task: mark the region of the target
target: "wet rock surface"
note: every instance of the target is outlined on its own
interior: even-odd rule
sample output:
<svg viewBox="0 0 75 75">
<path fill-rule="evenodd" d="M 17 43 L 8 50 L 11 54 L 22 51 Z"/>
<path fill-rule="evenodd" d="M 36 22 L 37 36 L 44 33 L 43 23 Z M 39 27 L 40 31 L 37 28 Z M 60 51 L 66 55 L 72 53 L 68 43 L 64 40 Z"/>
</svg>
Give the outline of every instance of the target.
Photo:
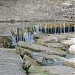
<svg viewBox="0 0 75 75">
<path fill-rule="evenodd" d="M 46 75 L 51 75 L 49 74 L 53 75 L 57 75 L 55 74 L 60 75 L 74 75 L 75 74 L 74 69 L 75 71 L 74 65 L 75 65 L 74 61 L 73 57 L 74 59 L 74 55 L 71 55 L 68 51 L 68 50 L 70 46 L 71 45 L 68 45 L 64 43 L 60 42 L 66 40 L 68 40 L 70 38 L 71 39 L 70 36 L 67 36 L 71 34 L 69 34 L 62 34 L 60 35 L 52 35 L 52 37 L 55 37 L 56 36 L 57 40 L 60 40 L 58 42 L 54 41 L 55 42 L 47 42 L 43 41 L 44 44 L 37 43 L 36 45 L 36 43 L 32 44 L 34 43 L 29 43 L 20 41 L 18 44 L 20 46 L 19 49 L 28 53 L 31 55 L 31 59 L 33 59 L 29 61 L 32 63 L 32 60 L 36 60 L 34 61 L 41 65 L 42 68 L 46 70 L 44 71 L 48 71 Z M 30 75 L 38 75 L 36 74 L 40 75 L 44 75 L 45 73 L 45 72 L 42 74 L 43 69 L 41 72 L 39 72 L 40 67 L 39 65 L 38 67 L 39 69 L 37 70 L 36 71 L 37 65 L 36 67 L 34 66 L 35 64 L 32 65 L 35 67 L 32 67 L 28 70 L 31 72 Z M 71 37 L 73 37 L 72 40 L 74 37 L 71 33 L 72 36 Z M 69 43 L 72 43 L 70 40 Z M 44 37 L 39 38 L 41 39 Z M 29 55 L 25 54 L 26 55 L 28 56 Z M 66 55 L 67 56 L 64 55 L 65 53 Z M 60 36 L 62 35 L 63 37 Z M 61 38 L 58 38 L 59 37 Z"/>
<path fill-rule="evenodd" d="M 48 43 L 44 45 L 47 45 L 45 46 L 56 48 L 65 48 L 65 45 L 61 43 Z"/>
<path fill-rule="evenodd" d="M 13 62 L 13 66 L 15 62 L 15 66 L 16 66 L 16 62 L 17 62 L 17 66 L 19 65 L 23 71 L 21 74 L 22 75 L 22 73 L 26 73 L 24 74 L 28 73 L 30 75 L 56 75 L 56 74 L 59 75 L 74 75 L 74 70 L 75 70 L 73 66 L 74 66 L 73 60 L 72 62 L 68 61 L 68 59 L 70 59 L 74 58 L 74 55 L 71 55 L 71 53 L 74 53 L 72 52 L 70 53 L 69 51 L 69 49 L 72 43 L 73 44 L 74 44 L 73 40 L 68 42 L 68 43 L 63 43 L 63 41 L 65 42 L 66 39 L 67 41 L 73 39 L 75 37 L 73 32 L 72 34 L 70 33 L 61 33 L 60 35 L 58 34 L 47 34 L 40 32 L 39 33 L 37 29 L 37 33 L 38 32 L 37 34 L 34 30 L 35 39 L 35 43 L 31 42 L 30 44 L 29 39 L 27 40 L 26 41 L 21 39 L 23 37 L 19 36 L 23 33 L 23 34 L 26 33 L 26 29 L 25 28 L 23 32 L 21 32 L 21 29 L 23 28 L 18 28 L 20 32 L 20 34 L 18 31 L 18 42 L 16 42 L 16 51 L 14 50 L 11 50 L 9 49 L 4 51 L 5 54 L 2 56 L 6 56 L 3 58 L 2 57 L 0 61 L 2 62 L 0 64 L 2 65 L 4 64 L 5 66 L 7 60 L 8 62 L 10 61 L 11 63 L 8 63 L 7 62 L 7 66 L 9 66 L 8 64 L 10 64 L 10 66 L 11 66 Z M 23 60 L 22 61 L 20 65 L 18 60 L 17 58 L 19 57 L 16 58 L 16 61 L 15 61 L 14 57 L 15 59 L 16 52 L 22 57 Z M 16 29 L 12 28 L 10 29 L 13 29 L 15 34 L 17 34 L 16 31 L 17 27 Z M 33 29 L 30 27 L 29 33 L 33 33 L 31 32 L 30 31 Z M 12 61 L 8 60 L 10 59 L 13 60 L 14 58 L 14 62 Z M 70 48 L 73 50 L 70 50 L 70 51 L 74 51 L 73 48 Z M 7 68 L 3 70 L 5 70 L 8 68 L 6 67 L 4 68 Z M 14 72 L 14 73 L 16 72 L 12 69 Z M 71 44 L 68 44 L 69 42 Z M 3 54 L 2 51 L 1 54 Z M 27 38 L 29 38 L 28 36 Z M 5 52 L 7 51 L 7 53 Z M 17 73 L 19 73 L 18 71 Z M 25 37 L 24 38 L 25 40 Z M 37 41 L 38 40 L 40 41 Z M 12 57 L 13 55 L 13 58 Z M 7 59 L 4 59 L 5 58 Z"/>
<path fill-rule="evenodd" d="M 62 66 L 48 66 L 44 68 L 48 69 L 46 70 L 50 70 L 50 73 L 53 75 L 74 75 L 75 73 L 74 69 L 75 71 L 75 69 L 70 67 Z"/>
<path fill-rule="evenodd" d="M 21 41 L 17 43 L 19 44 L 18 45 L 24 48 L 29 49 L 33 51 L 35 51 L 39 52 L 43 51 L 48 54 L 52 54 L 61 55 L 66 55 L 66 52 L 62 51 L 58 49 L 53 48 L 49 48 L 38 44 L 26 43 L 22 41 Z"/>
<path fill-rule="evenodd" d="M 16 55 L 16 50 L 14 49 L 8 49 L 0 48 L 0 75 L 26 75 L 26 72 L 22 69 L 22 65 L 23 63 L 21 58 L 17 53 Z"/>
<path fill-rule="evenodd" d="M 69 59 L 68 59 L 63 62 L 65 66 L 66 65 L 72 67 L 74 67 L 75 69 L 75 58 L 71 58 Z"/>
</svg>

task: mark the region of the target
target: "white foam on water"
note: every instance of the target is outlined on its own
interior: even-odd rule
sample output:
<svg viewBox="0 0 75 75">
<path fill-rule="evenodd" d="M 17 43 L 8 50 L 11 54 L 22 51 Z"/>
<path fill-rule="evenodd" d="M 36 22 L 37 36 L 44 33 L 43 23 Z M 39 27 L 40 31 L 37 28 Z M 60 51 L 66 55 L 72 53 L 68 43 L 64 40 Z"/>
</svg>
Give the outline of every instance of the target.
<svg viewBox="0 0 75 75">
<path fill-rule="evenodd" d="M 68 38 L 68 40 L 63 40 L 62 43 L 70 45 L 75 45 L 75 38 Z"/>
<path fill-rule="evenodd" d="M 28 33 L 24 33 L 24 35 L 23 35 L 26 42 L 30 42 L 34 43 L 35 42 L 34 35 L 35 34 Z"/>
<path fill-rule="evenodd" d="M 41 32 L 39 30 L 40 26 L 38 25 L 34 25 L 35 29 L 35 32 L 37 33 Z"/>
</svg>

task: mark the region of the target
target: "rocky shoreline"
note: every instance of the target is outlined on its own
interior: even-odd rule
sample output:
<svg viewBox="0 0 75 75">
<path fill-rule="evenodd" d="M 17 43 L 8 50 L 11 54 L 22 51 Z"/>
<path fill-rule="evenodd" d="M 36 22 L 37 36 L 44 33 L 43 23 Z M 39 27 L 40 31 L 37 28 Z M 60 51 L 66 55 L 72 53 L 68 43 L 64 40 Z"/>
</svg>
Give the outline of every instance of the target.
<svg viewBox="0 0 75 75">
<path fill-rule="evenodd" d="M 23 41 L 18 42 L 18 46 L 20 46 L 16 49 L 18 53 L 23 59 L 24 62 L 26 62 L 24 63 L 28 65 L 31 64 L 31 66 L 29 70 L 28 71 L 30 72 L 29 75 L 38 75 L 36 74 L 41 75 L 54 75 L 51 69 L 52 66 L 52 68 L 55 67 L 54 69 L 53 69 L 55 73 L 56 69 L 55 71 L 56 68 L 58 71 L 59 66 L 61 70 L 59 71 L 62 71 L 56 74 L 59 75 L 57 74 L 62 75 L 74 75 L 74 71 L 69 72 L 66 72 L 73 69 L 74 70 L 75 64 L 75 58 L 73 54 L 75 51 L 75 50 L 71 50 L 71 51 L 69 50 L 70 46 L 71 45 L 75 43 L 71 41 L 73 40 L 71 39 L 74 39 L 74 35 L 67 33 L 69 34 L 54 35 L 47 36 L 45 40 L 45 37 L 41 37 L 40 40 L 41 38 L 41 42 L 42 40 L 44 44 L 40 44 L 40 42 L 32 43 L 23 42 Z M 69 56 L 73 55 L 72 57 L 67 59 L 68 58 L 66 58 L 68 54 Z M 67 38 L 68 43 L 66 43 L 65 39 L 66 40 Z M 61 73 L 64 72 L 63 69 L 64 71 L 65 69 L 65 73 Z M 46 72 L 46 73 L 43 72 L 47 71 Z M 40 35 L 39 33 L 38 35 Z M 70 37 L 70 41 L 69 39 Z M 65 42 L 63 42 L 64 40 Z M 70 35 L 72 36 L 69 36 Z M 64 37 L 61 37 L 62 36 Z M 58 38 L 59 37 L 61 38 Z M 47 41 L 49 42 L 46 42 Z"/>
<path fill-rule="evenodd" d="M 51 34 L 43 31 L 47 31 L 46 25 L 42 24 L 40 24 L 41 28 L 39 28 L 39 25 L 36 25 L 27 27 L 27 26 L 23 28 L 17 27 L 9 27 L 4 30 L 4 34 L 2 34 L 2 36 L 0 40 L 1 40 L 1 46 L 3 46 L 3 42 L 4 43 L 2 39 L 6 40 L 7 44 L 5 44 L 6 49 L 7 48 L 11 48 L 10 49 L 15 47 L 16 50 L 15 50 L 17 54 L 21 56 L 23 63 L 22 61 L 22 65 L 20 65 L 22 69 L 24 69 L 27 75 L 57 75 L 55 74 L 60 75 L 73 75 L 75 74 L 74 69 L 75 71 L 75 55 L 74 57 L 75 51 L 75 47 L 74 49 L 75 45 L 75 38 L 74 34 L 75 34 L 74 29 L 73 32 L 71 32 L 72 30 L 71 26 L 72 24 L 72 23 L 71 23 L 70 27 L 68 27 L 69 32 L 65 33 L 65 29 L 67 28 L 63 27 L 59 29 L 63 31 L 59 34 L 58 32 L 57 34 L 58 28 L 58 27 L 56 28 L 54 26 L 56 26 L 52 23 L 53 24 L 48 24 L 48 25 L 50 28 L 47 30 L 51 30 L 52 32 Z M 8 34 L 9 32 L 10 29 L 10 34 L 9 36 Z M 73 23 L 73 28 L 73 29 L 75 28 Z M 12 47 L 9 47 L 10 43 Z M 8 38 L 6 38 L 4 37 L 7 37 L 7 34 L 8 36 Z M 9 37 L 11 39 L 9 42 Z M 67 24 L 68 23 L 64 24 L 67 25 Z M 54 29 L 52 28 L 51 27 L 55 28 Z M 43 27 L 44 25 L 44 29 Z M 56 32 L 55 30 L 56 30 L 57 30 Z M 7 45 L 8 43 L 8 47 Z M 53 33 L 54 32 L 56 33 Z M 11 53 L 11 50 L 10 51 Z"/>
</svg>

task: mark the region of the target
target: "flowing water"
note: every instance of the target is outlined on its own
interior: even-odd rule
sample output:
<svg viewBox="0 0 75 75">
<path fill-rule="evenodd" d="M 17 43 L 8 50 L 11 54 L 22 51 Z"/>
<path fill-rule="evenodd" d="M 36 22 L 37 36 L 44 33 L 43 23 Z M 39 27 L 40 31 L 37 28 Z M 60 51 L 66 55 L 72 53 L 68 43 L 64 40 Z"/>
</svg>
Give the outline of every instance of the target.
<svg viewBox="0 0 75 75">
<path fill-rule="evenodd" d="M 75 27 L 74 29 L 75 25 L 74 27 L 65 27 L 59 28 L 61 27 L 53 28 L 47 28 L 47 26 L 45 25 L 44 28 L 41 28 L 40 25 L 45 23 L 46 24 L 51 24 L 53 22 L 46 22 L 48 23 L 42 22 L 43 23 L 39 22 L 31 22 L 25 23 L 27 22 L 24 22 L 20 23 L 0 23 L 0 28 L 6 28 L 13 29 L 15 33 L 15 34 L 14 36 L 11 32 L 12 36 L 12 44 L 16 47 L 17 46 L 17 42 L 22 41 L 34 43 L 35 41 L 35 35 L 36 33 L 40 33 L 53 34 L 67 33 L 70 32 L 75 32 Z M 53 60 L 47 59 L 49 60 L 44 60 L 44 65 L 48 66 L 50 65 L 54 66 L 52 65 L 62 65 L 62 61 L 58 61 L 54 59 Z M 34 30 L 33 34 L 32 32 L 25 32 L 22 34 L 20 34 L 18 28 L 21 29 L 19 28 L 23 29 L 28 27 L 35 29 Z M 57 23 L 64 24 L 64 22 L 54 22 Z M 69 55 L 65 58 L 70 58 L 71 56 Z M 20 38 L 20 36 L 21 36 L 21 37 Z M 68 56 L 69 56 L 70 57 L 68 57 Z M 72 56 L 72 57 L 73 57 L 74 56 Z"/>
</svg>

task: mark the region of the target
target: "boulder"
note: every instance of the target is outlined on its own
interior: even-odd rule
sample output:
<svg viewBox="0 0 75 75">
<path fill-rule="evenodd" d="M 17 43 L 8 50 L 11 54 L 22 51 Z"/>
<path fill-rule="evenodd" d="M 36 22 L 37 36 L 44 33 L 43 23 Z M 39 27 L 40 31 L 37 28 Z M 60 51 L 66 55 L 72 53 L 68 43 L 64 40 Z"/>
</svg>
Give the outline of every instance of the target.
<svg viewBox="0 0 75 75">
<path fill-rule="evenodd" d="M 74 45 L 75 44 L 75 40 L 74 42 L 75 38 L 68 38 L 68 40 L 62 40 L 61 43 L 69 45 Z"/>
<path fill-rule="evenodd" d="M 40 45 L 44 45 L 45 44 L 43 40 L 42 42 L 42 39 L 38 39 L 37 38 L 36 43 Z"/>
<path fill-rule="evenodd" d="M 75 38 L 68 38 L 68 40 L 75 40 Z"/>
<path fill-rule="evenodd" d="M 42 65 L 43 59 L 45 57 L 39 56 L 34 56 L 33 54 L 32 58 L 36 61 L 41 65 Z M 40 59 L 39 60 L 39 58 L 40 58 Z"/>
<path fill-rule="evenodd" d="M 43 58 L 50 59 L 54 59 L 59 61 L 62 60 L 62 61 L 66 59 L 63 57 L 61 57 L 57 55 L 49 55 L 42 53 L 32 53 L 32 59 L 33 57 L 36 61 L 37 58 L 37 60 L 41 60 L 41 62 Z M 39 59 L 40 58 L 42 59 Z"/>
<path fill-rule="evenodd" d="M 32 53 L 30 50 L 28 50 L 20 47 L 19 46 L 16 50 L 19 55 L 20 55 L 23 59 L 24 55 L 28 55 L 30 58 Z"/>
<path fill-rule="evenodd" d="M 30 57 L 26 55 L 24 55 L 23 60 L 26 64 L 31 64 L 33 66 L 40 66 L 37 62 Z"/>
<path fill-rule="evenodd" d="M 68 66 L 73 67 L 75 68 L 75 58 L 69 58 L 71 59 L 66 59 L 63 63 L 63 64 Z"/>
<path fill-rule="evenodd" d="M 74 33 L 70 33 L 66 34 L 67 38 L 75 38 L 75 37 Z"/>
<path fill-rule="evenodd" d="M 42 38 L 41 40 L 45 42 L 46 43 L 52 42 L 50 43 L 58 42 L 58 38 L 54 36 L 47 35 L 47 36 Z"/>
<path fill-rule="evenodd" d="M 58 39 L 59 41 L 64 40 L 66 40 L 66 35 L 65 34 L 61 34 L 59 35 L 55 35 Z"/>
<path fill-rule="evenodd" d="M 47 34 L 43 33 L 38 33 L 34 32 L 35 36 L 35 38 L 40 39 L 47 36 Z"/>
<path fill-rule="evenodd" d="M 25 56 L 23 55 L 26 55 L 30 57 L 36 61 L 41 65 L 43 65 L 43 61 L 44 63 L 43 59 L 44 59 L 51 60 L 49 59 L 53 60 L 51 59 L 55 60 L 59 60 L 57 61 L 64 60 L 64 58 L 57 55 L 49 55 L 42 53 L 33 52 L 29 50 L 19 47 L 18 46 L 17 51 L 22 58 Z M 39 58 L 40 58 L 40 59 L 39 60 Z"/>
<path fill-rule="evenodd" d="M 33 53 L 32 56 L 32 58 L 38 62 L 39 64 L 47 66 L 45 65 L 52 65 L 56 63 L 58 62 L 56 61 L 64 61 L 66 59 L 63 57 L 61 57 L 57 55 L 49 55 L 41 53 Z M 39 60 L 39 58 L 40 58 L 40 59 Z"/>
<path fill-rule="evenodd" d="M 44 45 L 46 43 L 50 43 L 50 42 L 54 43 L 58 42 L 58 41 L 57 37 L 48 35 L 44 35 L 46 36 L 42 36 L 41 38 L 36 39 L 36 43 L 42 45 Z"/>
<path fill-rule="evenodd" d="M 64 48 L 66 46 L 64 44 L 60 43 L 49 43 L 45 44 L 46 46 L 56 48 Z"/>
<path fill-rule="evenodd" d="M 31 66 L 29 69 L 30 74 L 28 75 L 51 75 L 50 70 L 45 69 L 45 67 L 43 66 L 38 66 L 34 67 L 36 66 Z"/>
<path fill-rule="evenodd" d="M 71 67 L 67 66 L 57 65 L 53 66 L 43 66 L 46 70 L 50 71 L 51 74 L 48 75 L 74 75 L 75 73 L 75 69 Z"/>
<path fill-rule="evenodd" d="M 12 45 L 11 36 L 0 36 L 0 48 L 4 47 L 7 48 L 12 48 Z"/>
<path fill-rule="evenodd" d="M 69 54 L 75 54 L 75 45 L 71 45 L 69 49 L 68 48 Z"/>
</svg>

